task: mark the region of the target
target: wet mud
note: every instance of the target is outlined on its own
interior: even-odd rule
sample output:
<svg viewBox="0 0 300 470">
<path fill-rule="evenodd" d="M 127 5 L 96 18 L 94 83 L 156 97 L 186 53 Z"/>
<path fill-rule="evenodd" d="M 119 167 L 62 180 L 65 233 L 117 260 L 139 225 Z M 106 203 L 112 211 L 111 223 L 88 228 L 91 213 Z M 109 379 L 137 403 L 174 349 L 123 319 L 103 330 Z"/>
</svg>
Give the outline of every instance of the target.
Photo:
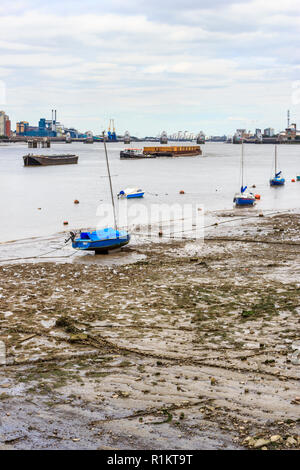
<svg viewBox="0 0 300 470">
<path fill-rule="evenodd" d="M 110 258 L 80 257 L 80 262 L 41 260 L 34 262 L 2 263 L 0 267 L 0 339 L 6 350 L 6 358 L 0 366 L 0 449 L 293 449 L 300 448 L 300 333 L 300 215 L 296 213 L 254 218 L 229 227 L 220 221 L 231 217 L 229 213 L 220 214 L 218 224 L 208 232 L 204 244 L 183 240 L 162 240 L 156 243 L 137 244 Z"/>
</svg>

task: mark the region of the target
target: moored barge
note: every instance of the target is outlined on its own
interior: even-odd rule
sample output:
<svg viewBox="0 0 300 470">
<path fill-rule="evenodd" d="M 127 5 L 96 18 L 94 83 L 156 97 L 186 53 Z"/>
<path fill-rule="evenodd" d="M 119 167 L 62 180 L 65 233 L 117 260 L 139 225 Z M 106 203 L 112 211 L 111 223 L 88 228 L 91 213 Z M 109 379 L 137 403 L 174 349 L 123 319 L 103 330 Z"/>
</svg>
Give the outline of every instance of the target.
<svg viewBox="0 0 300 470">
<path fill-rule="evenodd" d="M 74 164 L 78 164 L 78 157 L 74 154 L 64 154 L 42 155 L 37 155 L 30 154 L 23 156 L 24 166 L 44 166 L 55 165 Z"/>
<path fill-rule="evenodd" d="M 148 147 L 144 147 L 143 153 L 149 155 L 160 157 L 167 156 L 165 157 L 187 156 L 191 156 L 202 155 L 201 147 L 197 145 L 191 146 L 170 146 Z"/>
<path fill-rule="evenodd" d="M 144 153 L 142 149 L 128 148 L 130 149 L 126 149 L 120 152 L 120 159 L 130 159 L 128 160 L 136 159 L 155 158 L 157 157 L 154 155 L 149 155 Z"/>
</svg>

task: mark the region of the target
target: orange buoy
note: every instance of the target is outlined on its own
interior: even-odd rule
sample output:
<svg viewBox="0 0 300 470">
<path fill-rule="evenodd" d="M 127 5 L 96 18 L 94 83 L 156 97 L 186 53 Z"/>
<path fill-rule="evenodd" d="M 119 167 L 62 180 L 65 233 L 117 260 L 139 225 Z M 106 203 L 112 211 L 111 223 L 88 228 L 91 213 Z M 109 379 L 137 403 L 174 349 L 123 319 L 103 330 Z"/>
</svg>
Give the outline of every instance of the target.
<svg viewBox="0 0 300 470">
<path fill-rule="evenodd" d="M 180 190 L 179 194 L 180 193 L 181 194 L 185 194 L 184 190 Z"/>
<path fill-rule="evenodd" d="M 291 179 L 291 182 L 295 182 L 295 179 Z"/>
<path fill-rule="evenodd" d="M 259 194 L 255 194 L 255 199 L 260 200 L 261 196 Z"/>
<path fill-rule="evenodd" d="M 74 204 L 79 204 L 79 200 L 75 199 L 74 202 Z"/>
<path fill-rule="evenodd" d="M 64 221 L 63 224 L 64 225 L 68 225 L 68 221 Z"/>
</svg>

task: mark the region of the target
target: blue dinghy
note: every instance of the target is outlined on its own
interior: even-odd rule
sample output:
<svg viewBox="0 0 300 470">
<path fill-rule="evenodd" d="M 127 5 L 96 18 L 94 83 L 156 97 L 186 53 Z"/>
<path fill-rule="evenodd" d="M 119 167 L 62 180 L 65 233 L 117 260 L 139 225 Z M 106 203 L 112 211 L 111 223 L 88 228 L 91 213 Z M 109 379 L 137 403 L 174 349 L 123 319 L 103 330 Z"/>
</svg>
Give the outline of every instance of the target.
<svg viewBox="0 0 300 470">
<path fill-rule="evenodd" d="M 126 231 L 116 230 L 110 227 L 90 232 L 81 232 L 77 238 L 75 234 L 71 234 L 72 240 L 72 244 L 73 248 L 88 251 L 93 251 L 96 253 L 106 253 L 110 250 L 114 249 L 119 248 L 129 243 L 130 239 L 130 234 Z"/>
<path fill-rule="evenodd" d="M 128 188 L 124 190 L 122 190 L 118 193 L 118 197 L 133 198 L 140 198 L 144 196 L 144 192 L 142 189 L 134 188 Z"/>
</svg>

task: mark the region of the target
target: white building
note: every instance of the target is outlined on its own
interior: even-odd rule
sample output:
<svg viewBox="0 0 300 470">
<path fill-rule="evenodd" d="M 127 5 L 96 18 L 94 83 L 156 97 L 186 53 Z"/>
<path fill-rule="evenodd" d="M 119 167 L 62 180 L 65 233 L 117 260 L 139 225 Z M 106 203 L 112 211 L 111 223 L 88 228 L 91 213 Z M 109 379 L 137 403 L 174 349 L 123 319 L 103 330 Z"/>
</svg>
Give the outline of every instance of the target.
<svg viewBox="0 0 300 470">
<path fill-rule="evenodd" d="M 5 134 L 5 128 L 6 116 L 4 111 L 0 111 L 0 136 L 4 136 Z"/>
<path fill-rule="evenodd" d="M 273 128 L 268 128 L 264 129 L 264 135 L 268 137 L 272 137 L 276 134 L 275 133 Z"/>
</svg>

